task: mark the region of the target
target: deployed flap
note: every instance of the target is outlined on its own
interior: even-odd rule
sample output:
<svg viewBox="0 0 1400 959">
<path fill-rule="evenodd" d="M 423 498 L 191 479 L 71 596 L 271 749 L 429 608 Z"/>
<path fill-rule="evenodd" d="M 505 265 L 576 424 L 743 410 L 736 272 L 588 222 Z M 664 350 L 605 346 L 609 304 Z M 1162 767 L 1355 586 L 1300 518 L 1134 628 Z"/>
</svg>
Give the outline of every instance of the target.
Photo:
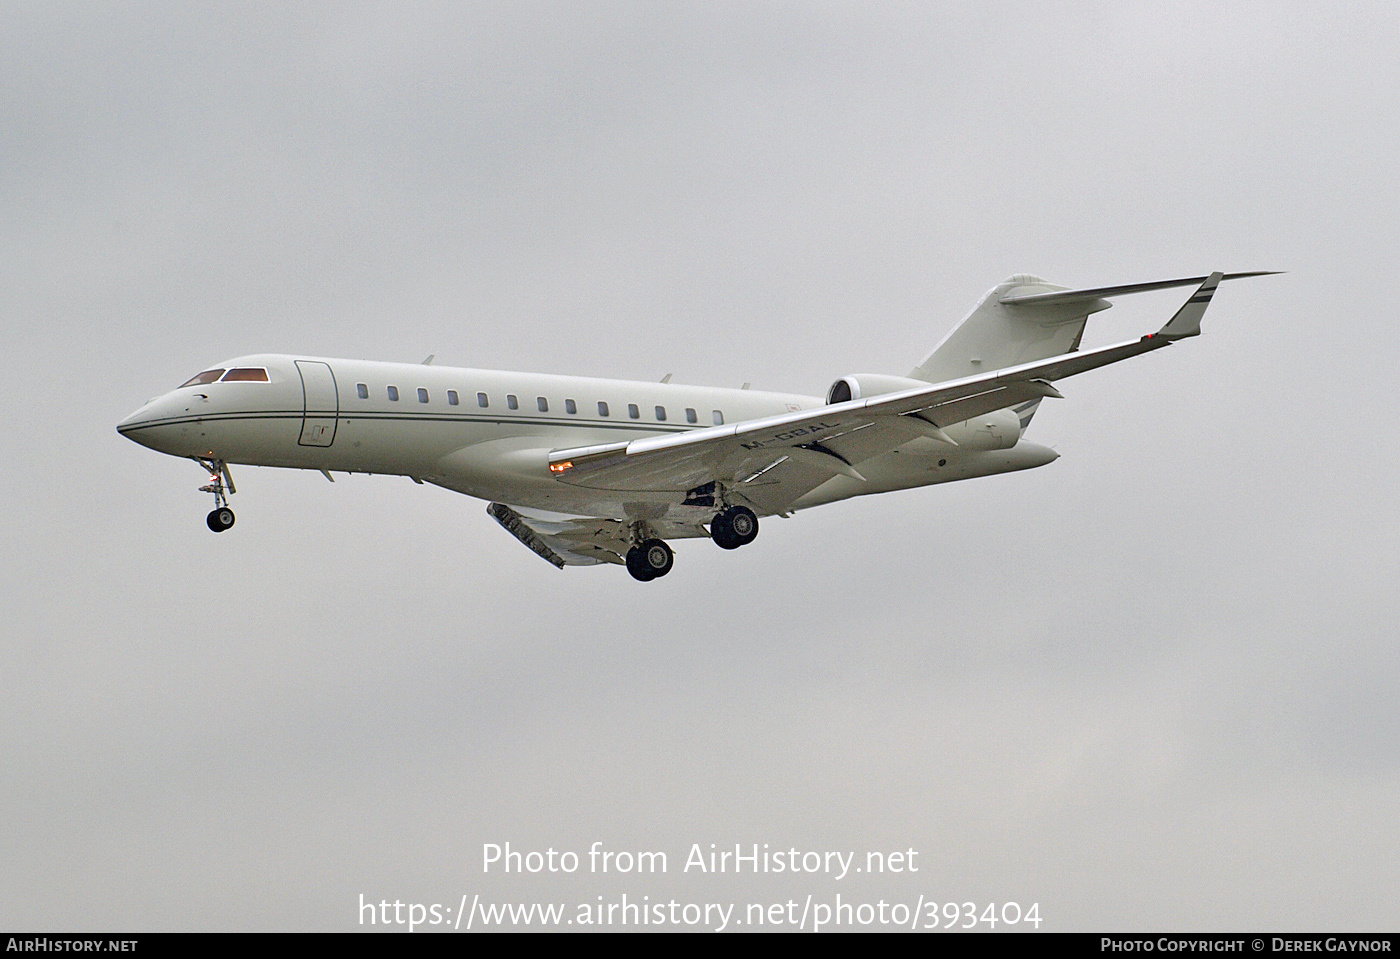
<svg viewBox="0 0 1400 959">
<path fill-rule="evenodd" d="M 550 520 L 528 517 L 503 504 L 490 503 L 487 513 L 509 532 L 535 553 L 561 569 L 566 565 L 595 565 L 603 563 L 621 564 L 628 545 L 627 530 L 624 524 L 614 520 L 584 517 Z"/>
</svg>

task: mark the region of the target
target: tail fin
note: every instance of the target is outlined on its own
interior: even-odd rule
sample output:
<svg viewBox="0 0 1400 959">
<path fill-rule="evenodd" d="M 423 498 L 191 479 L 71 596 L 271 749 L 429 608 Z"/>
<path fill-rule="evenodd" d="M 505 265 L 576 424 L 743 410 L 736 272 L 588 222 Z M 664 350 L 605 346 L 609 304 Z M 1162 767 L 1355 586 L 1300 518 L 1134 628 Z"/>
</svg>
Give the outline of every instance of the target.
<svg viewBox="0 0 1400 959">
<path fill-rule="evenodd" d="M 1023 305 L 1004 302 L 1008 298 L 1066 291 L 1065 287 L 1054 285 L 1039 277 L 1027 274 L 1018 274 L 1010 277 L 986 293 L 974 308 L 910 374 L 910 378 L 936 383 L 991 371 L 1071 352 L 1077 349 L 1089 315 L 1112 306 L 1106 299 L 1094 298 Z"/>
<path fill-rule="evenodd" d="M 1078 350 L 1088 315 L 1111 307 L 1110 297 L 1201 284 L 1199 291 L 1160 333 L 1172 339 L 1198 335 L 1200 317 L 1220 281 L 1275 274 L 1273 270 L 1191 277 L 1106 287 L 1072 290 L 1049 283 L 1040 277 L 1027 274 L 1013 275 L 987 293 L 977 305 L 908 376 L 933 383 L 989 372 Z"/>
</svg>

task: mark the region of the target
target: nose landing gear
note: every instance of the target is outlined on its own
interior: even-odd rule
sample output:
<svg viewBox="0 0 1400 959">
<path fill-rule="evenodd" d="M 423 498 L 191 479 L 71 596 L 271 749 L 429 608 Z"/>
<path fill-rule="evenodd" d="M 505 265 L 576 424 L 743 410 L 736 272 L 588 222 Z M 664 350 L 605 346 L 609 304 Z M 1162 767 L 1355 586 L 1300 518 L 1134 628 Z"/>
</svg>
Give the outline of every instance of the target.
<svg viewBox="0 0 1400 959">
<path fill-rule="evenodd" d="M 210 530 L 217 533 L 222 532 L 232 527 L 235 521 L 235 514 L 228 505 L 226 494 L 232 494 L 236 492 L 227 464 L 221 460 L 200 458 L 196 457 L 196 461 L 210 473 L 210 483 L 199 488 L 201 492 L 213 493 L 215 500 L 215 509 L 208 514 L 206 522 Z"/>
<path fill-rule="evenodd" d="M 227 507 L 221 507 L 214 510 L 208 514 L 206 522 L 211 531 L 216 532 L 225 531 L 235 523 L 235 516 L 232 510 Z"/>
</svg>

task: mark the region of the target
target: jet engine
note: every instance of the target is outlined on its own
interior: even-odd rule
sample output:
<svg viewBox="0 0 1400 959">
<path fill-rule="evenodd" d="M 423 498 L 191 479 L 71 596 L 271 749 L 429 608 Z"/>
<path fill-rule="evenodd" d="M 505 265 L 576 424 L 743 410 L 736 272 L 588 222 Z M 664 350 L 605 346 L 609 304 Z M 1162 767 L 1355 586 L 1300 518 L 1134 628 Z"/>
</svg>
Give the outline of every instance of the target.
<svg viewBox="0 0 1400 959">
<path fill-rule="evenodd" d="M 932 384 L 925 381 L 883 374 L 854 374 L 840 378 L 832 384 L 827 394 L 827 402 L 831 404 L 913 389 L 926 388 Z"/>
<path fill-rule="evenodd" d="M 1014 447 L 1021 437 L 1020 421 L 1015 411 L 1004 409 L 952 424 L 937 423 L 944 435 L 951 438 L 961 448 L 980 451 L 1001 450 Z M 932 385 L 925 381 L 883 374 L 852 374 L 836 380 L 828 390 L 827 403 L 832 404 L 915 389 L 926 388 Z"/>
<path fill-rule="evenodd" d="M 1016 445 L 1021 436 L 1020 420 L 1012 409 L 1002 409 L 944 427 L 944 432 L 952 438 L 961 448 L 981 451 L 1010 449 Z"/>
</svg>

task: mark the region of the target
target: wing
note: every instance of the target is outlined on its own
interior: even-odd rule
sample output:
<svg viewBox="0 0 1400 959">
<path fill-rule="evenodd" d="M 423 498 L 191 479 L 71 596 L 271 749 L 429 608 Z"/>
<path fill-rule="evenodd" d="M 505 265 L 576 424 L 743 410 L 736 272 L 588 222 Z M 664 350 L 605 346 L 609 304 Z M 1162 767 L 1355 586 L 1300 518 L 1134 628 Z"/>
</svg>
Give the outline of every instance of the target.
<svg viewBox="0 0 1400 959">
<path fill-rule="evenodd" d="M 646 492 L 690 492 L 718 480 L 731 487 L 731 491 L 774 513 L 837 474 L 862 479 L 858 464 L 924 435 L 951 442 L 941 427 L 1040 398 L 1060 395 L 1051 382 L 1171 345 L 1177 339 L 1200 334 L 1199 320 L 1224 273 L 1212 273 L 1162 329 L 1136 340 L 1087 351 L 1076 352 L 929 386 L 723 426 L 612 444 L 554 451 L 549 455 L 549 468 L 561 482 L 594 489 Z"/>
</svg>

